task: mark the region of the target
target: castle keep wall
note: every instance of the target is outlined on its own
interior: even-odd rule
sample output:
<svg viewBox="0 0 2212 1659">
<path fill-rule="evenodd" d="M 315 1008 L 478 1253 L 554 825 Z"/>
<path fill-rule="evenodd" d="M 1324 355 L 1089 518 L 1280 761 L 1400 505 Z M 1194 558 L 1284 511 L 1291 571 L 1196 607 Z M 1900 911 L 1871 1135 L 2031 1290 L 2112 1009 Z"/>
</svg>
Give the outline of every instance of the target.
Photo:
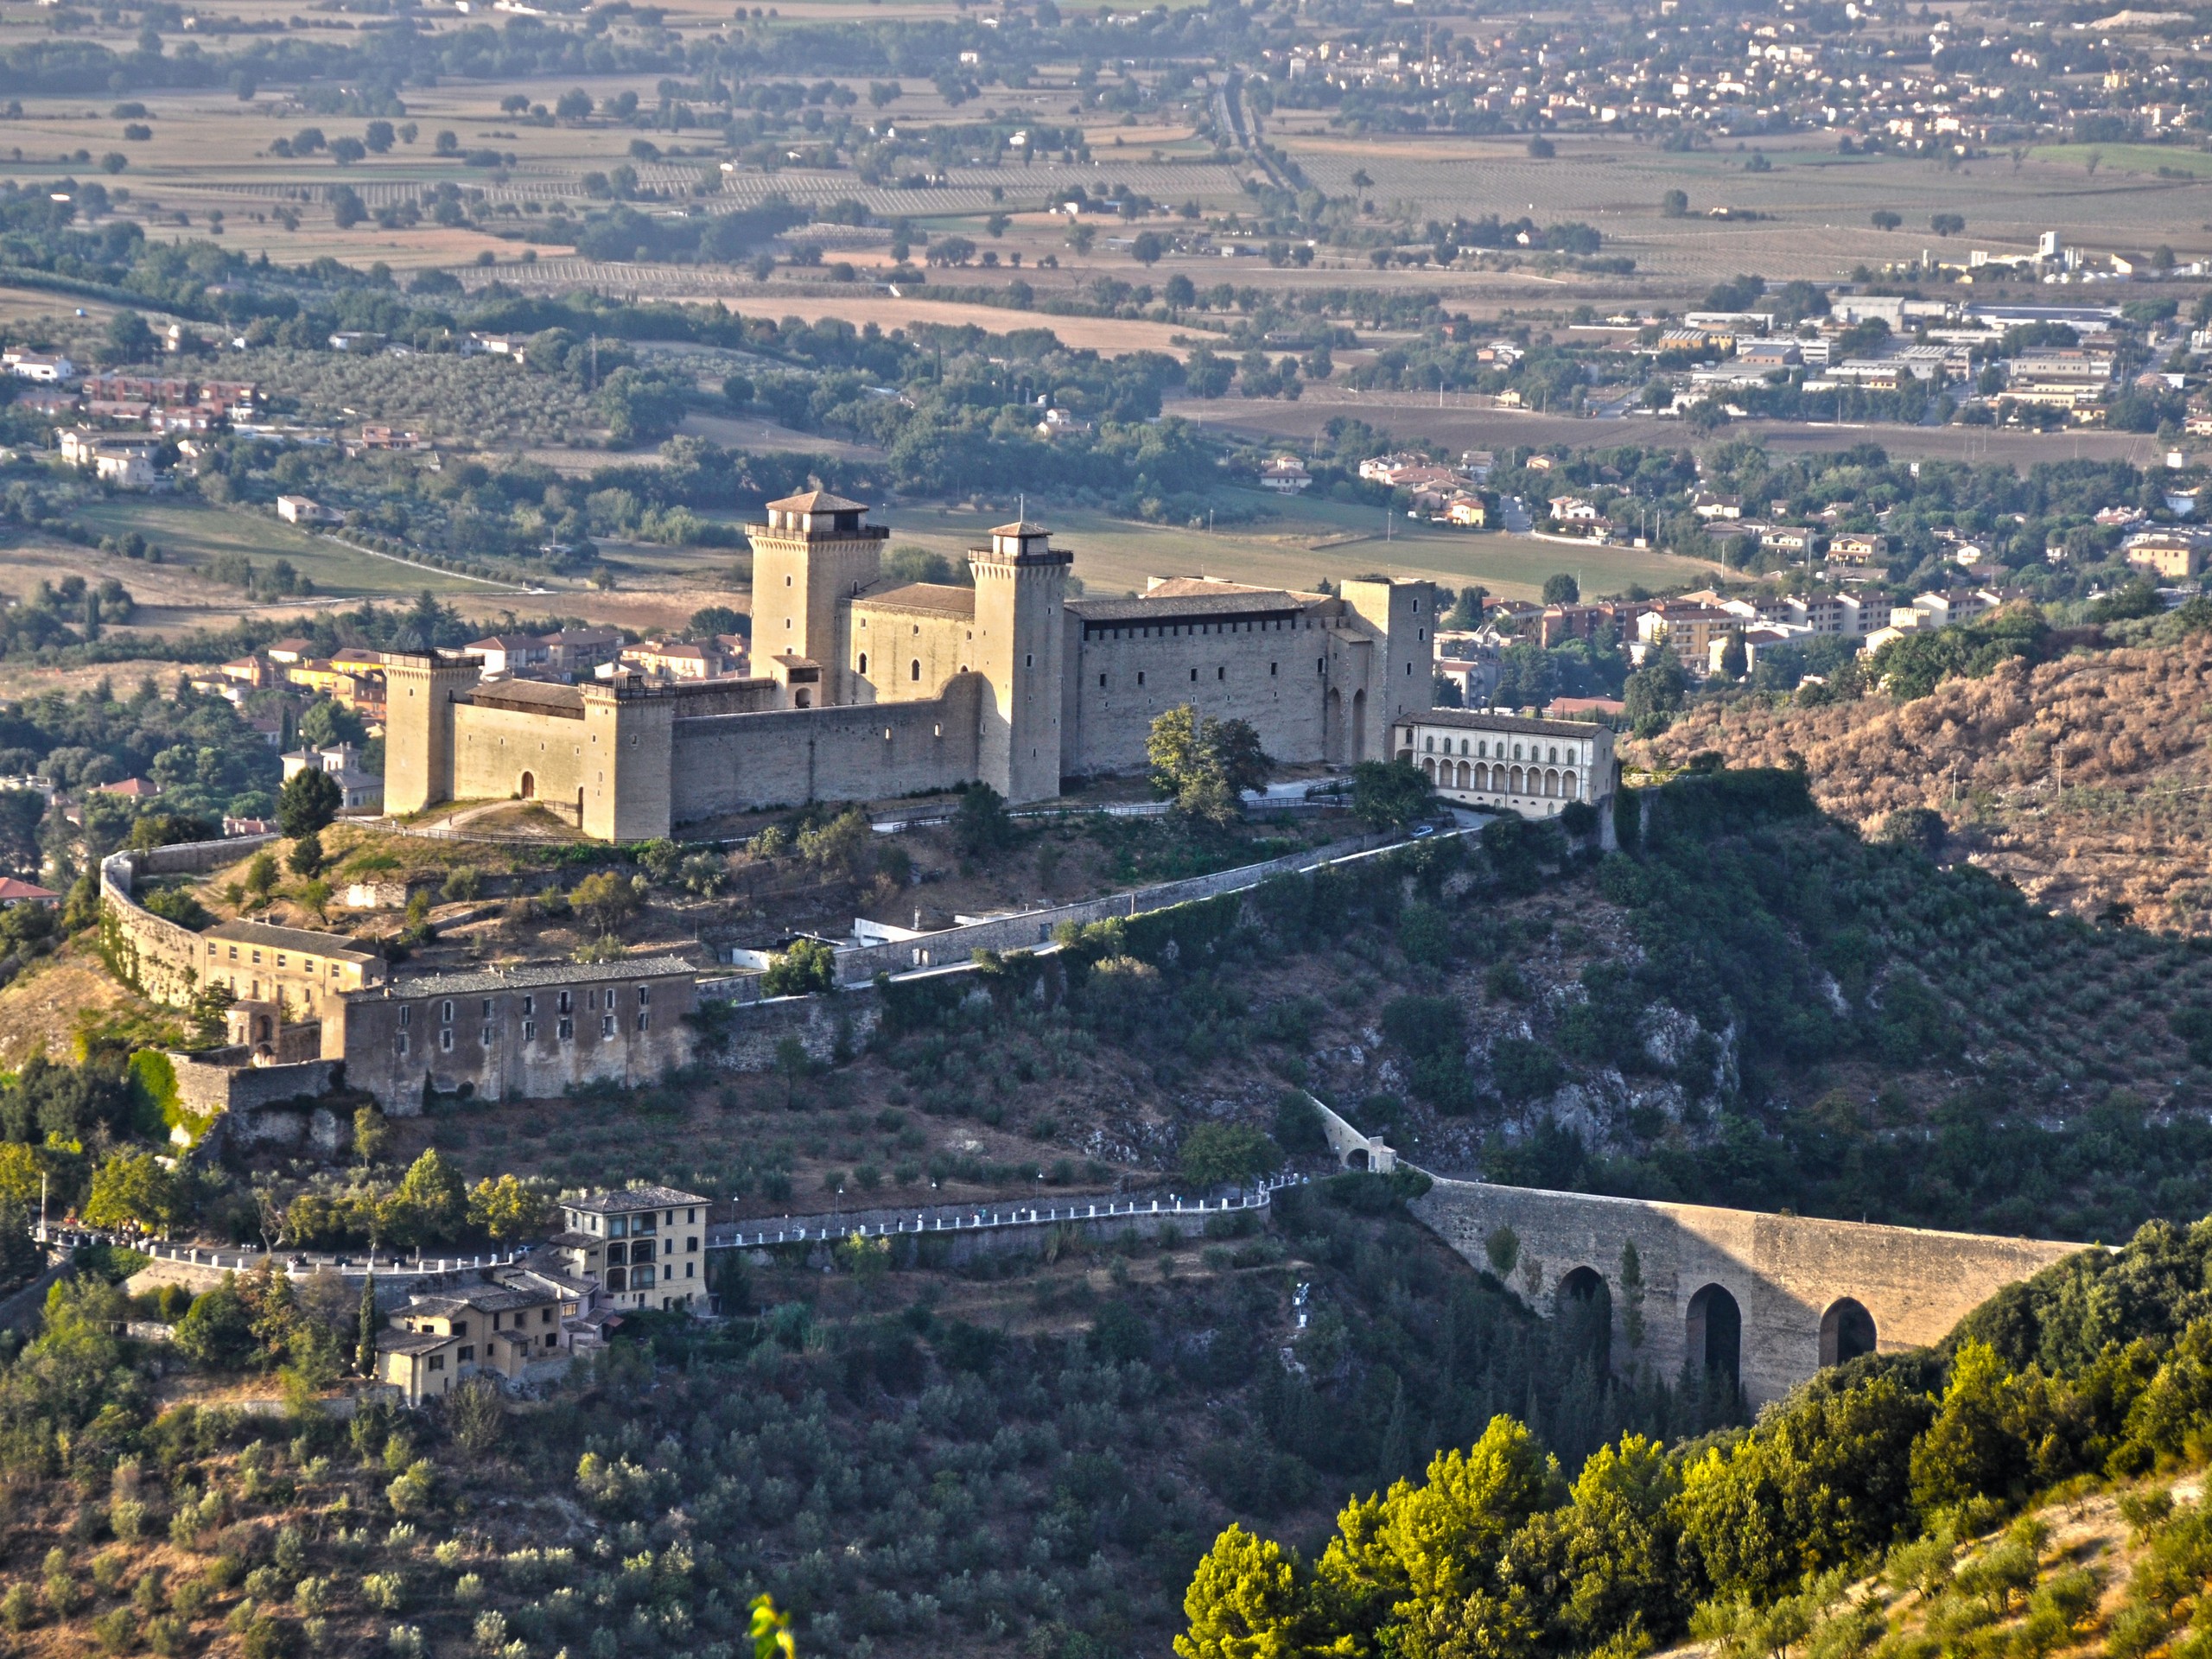
<svg viewBox="0 0 2212 1659">
<path fill-rule="evenodd" d="M 1151 722 L 1164 711 L 1188 702 L 1215 719 L 1243 719 L 1254 727 L 1268 755 L 1294 762 L 1319 759 L 1324 746 L 1323 698 L 1329 682 L 1321 667 L 1330 630 L 1314 627 L 1306 617 L 1159 626 L 1120 622 L 1088 624 L 1071 612 L 1068 620 L 1064 697 L 1073 715 L 1065 728 L 1063 769 L 1069 777 L 1126 772 L 1144 766 Z"/>
<path fill-rule="evenodd" d="M 584 721 L 507 708 L 482 707 L 465 702 L 454 705 L 453 798 L 464 800 L 499 799 L 519 794 L 522 772 L 531 773 L 533 798 L 574 805 L 583 785 Z"/>
<path fill-rule="evenodd" d="M 847 682 L 856 702 L 880 704 L 934 699 L 959 674 L 975 667 L 974 617 L 857 601 L 853 605 L 847 653 L 851 671 Z"/>
<path fill-rule="evenodd" d="M 681 824 L 724 813 L 822 799 L 873 798 L 950 787 L 976 777 L 981 679 L 973 674 L 956 677 L 939 697 L 929 701 L 680 719 L 674 722 L 671 776 L 672 822 Z"/>
<path fill-rule="evenodd" d="M 1614 1364 L 1649 1365 L 1668 1380 L 1679 1375 L 1698 1329 L 1699 1294 L 1716 1286 L 1732 1296 L 1741 1316 L 1739 1380 L 1754 1404 L 1777 1399 L 1823 1364 L 1823 1321 L 1847 1297 L 1871 1313 L 1880 1352 L 1939 1343 L 1966 1313 L 2001 1288 L 2087 1248 L 2077 1243 L 1953 1233 L 1437 1179 L 1411 1210 L 1473 1265 L 1491 1268 L 1486 1243 L 1503 1227 L 1511 1230 L 1516 1258 L 1502 1277 L 1535 1306 L 1548 1313 L 1577 1287 L 1568 1275 L 1595 1274 L 1612 1299 Z M 1633 1243 L 1640 1261 L 1646 1338 L 1640 1351 L 1629 1352 L 1622 1328 L 1624 1247 Z"/>
</svg>

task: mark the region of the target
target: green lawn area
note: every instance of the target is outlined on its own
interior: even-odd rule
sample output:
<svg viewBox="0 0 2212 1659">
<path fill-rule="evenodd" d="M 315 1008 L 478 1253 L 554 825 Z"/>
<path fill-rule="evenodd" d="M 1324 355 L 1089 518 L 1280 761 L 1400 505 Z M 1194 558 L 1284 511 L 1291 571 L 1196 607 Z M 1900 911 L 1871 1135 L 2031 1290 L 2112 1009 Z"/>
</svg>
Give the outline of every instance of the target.
<svg viewBox="0 0 2212 1659">
<path fill-rule="evenodd" d="M 1290 502 L 1224 492 L 1224 499 L 1243 498 L 1277 511 L 1274 518 L 1211 532 L 1123 520 L 1094 511 L 1031 502 L 1031 516 L 1052 528 L 1057 543 L 1075 553 L 1074 571 L 1091 594 L 1141 591 L 1147 576 L 1198 575 L 1309 590 L 1322 577 L 1335 579 L 1375 571 L 1427 578 L 1456 587 L 1478 582 L 1501 596 L 1535 598 L 1547 575 L 1563 571 L 1577 575 L 1586 594 L 1613 593 L 1638 583 L 1654 589 L 1700 582 L 1718 568 L 1658 552 L 1618 548 L 1573 548 L 1492 532 L 1448 530 L 1399 518 L 1391 523 L 1387 544 L 1381 511 L 1325 501 Z M 891 546 L 921 545 L 957 558 L 1009 513 L 906 505 L 880 516 L 892 530 Z"/>
<path fill-rule="evenodd" d="M 2201 177 L 2212 175 L 2212 155 L 2194 149 L 2150 144 L 2118 143 L 2111 144 L 2066 144 L 2036 146 L 2028 152 L 2033 160 L 2086 167 L 2092 156 L 2098 157 L 2100 168 L 2133 174 L 2156 174 L 2161 167 Z"/>
<path fill-rule="evenodd" d="M 427 588 L 438 594 L 491 593 L 484 584 L 356 551 L 257 513 L 228 510 L 191 502 L 114 497 L 83 505 L 77 516 L 104 537 L 136 531 L 162 548 L 167 557 L 183 563 L 205 563 L 222 553 L 242 552 L 264 569 L 283 556 L 314 582 L 318 593 L 346 596 L 411 596 Z"/>
</svg>

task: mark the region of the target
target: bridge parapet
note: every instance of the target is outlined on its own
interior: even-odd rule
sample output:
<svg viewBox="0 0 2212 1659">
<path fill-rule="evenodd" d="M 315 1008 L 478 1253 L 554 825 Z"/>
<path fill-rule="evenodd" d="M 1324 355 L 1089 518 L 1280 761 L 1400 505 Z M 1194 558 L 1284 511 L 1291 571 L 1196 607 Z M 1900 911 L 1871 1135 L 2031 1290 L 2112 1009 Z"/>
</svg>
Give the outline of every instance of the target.
<svg viewBox="0 0 2212 1659">
<path fill-rule="evenodd" d="M 1603 1294 L 1611 1301 L 1613 1363 L 1648 1365 L 1671 1381 L 1690 1358 L 1735 1372 L 1753 1404 L 1777 1398 L 1823 1366 L 1872 1349 L 1891 1352 L 1937 1343 L 1988 1295 L 2088 1246 L 2069 1243 L 1966 1234 L 1438 1179 L 1411 1210 L 1471 1264 L 1496 1271 L 1540 1312 L 1555 1313 L 1567 1298 Z M 1640 1268 L 1643 1340 L 1633 1354 L 1624 1341 L 1624 1263 L 1630 1245 Z"/>
</svg>

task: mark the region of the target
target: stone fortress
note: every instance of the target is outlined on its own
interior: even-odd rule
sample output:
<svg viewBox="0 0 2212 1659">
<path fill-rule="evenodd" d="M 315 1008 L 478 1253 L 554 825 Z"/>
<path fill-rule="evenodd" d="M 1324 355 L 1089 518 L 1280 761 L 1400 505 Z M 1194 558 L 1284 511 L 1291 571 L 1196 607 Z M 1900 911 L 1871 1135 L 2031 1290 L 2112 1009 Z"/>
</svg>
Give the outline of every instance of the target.
<svg viewBox="0 0 2212 1659">
<path fill-rule="evenodd" d="M 985 782 L 1014 804 L 1056 798 L 1064 780 L 1140 770 L 1154 718 L 1184 702 L 1209 715 L 1249 721 L 1268 753 L 1281 763 L 1348 765 L 1401 752 L 1393 728 L 1432 703 L 1436 593 L 1426 580 L 1348 578 L 1336 594 L 1285 592 L 1200 577 L 1159 581 L 1135 599 L 1068 595 L 1070 555 L 1034 523 L 1003 524 L 969 554 L 975 585 L 887 583 L 880 571 L 888 529 L 863 522 L 864 505 L 818 491 L 768 504 L 764 524 L 747 526 L 754 552 L 752 677 L 653 686 L 626 678 L 578 686 L 480 678 L 476 664 L 443 652 L 389 656 L 385 806 L 403 814 L 448 801 L 541 799 L 597 839 L 643 840 L 727 813 L 819 800 L 878 798 Z M 1531 723 L 1483 715 L 1501 731 Z"/>
</svg>

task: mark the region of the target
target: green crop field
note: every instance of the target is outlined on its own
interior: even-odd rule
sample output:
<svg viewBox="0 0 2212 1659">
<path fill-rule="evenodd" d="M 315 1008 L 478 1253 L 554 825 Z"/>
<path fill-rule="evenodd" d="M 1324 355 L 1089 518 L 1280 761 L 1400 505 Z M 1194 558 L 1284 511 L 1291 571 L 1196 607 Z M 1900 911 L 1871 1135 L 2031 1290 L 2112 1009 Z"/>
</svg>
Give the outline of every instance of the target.
<svg viewBox="0 0 2212 1659">
<path fill-rule="evenodd" d="M 2212 155 L 2192 149 L 2149 144 L 2080 144 L 2037 145 L 2029 152 L 2033 160 L 2088 168 L 2093 156 L 2101 168 L 2134 174 L 2156 174 L 2162 168 L 2197 177 L 2212 177 Z"/>
<path fill-rule="evenodd" d="M 314 582 L 319 594 L 347 596 L 410 596 L 427 589 L 441 594 L 497 591 L 485 583 L 363 553 L 260 515 L 181 502 L 116 497 L 85 505 L 76 515 L 103 536 L 137 531 L 164 550 L 165 557 L 175 562 L 202 565 L 225 553 L 242 553 L 264 569 L 283 557 Z"/>
<path fill-rule="evenodd" d="M 1277 516 L 1214 532 L 1135 522 L 1080 508 L 1034 509 L 1075 556 L 1074 571 L 1091 593 L 1141 592 L 1147 576 L 1202 575 L 1249 582 L 1309 589 L 1316 582 L 1377 570 L 1460 586 L 1473 582 L 1510 597 L 1535 598 L 1549 574 L 1576 573 L 1586 593 L 1610 593 L 1637 584 L 1657 589 L 1703 580 L 1713 567 L 1662 553 L 1620 548 L 1578 549 L 1494 532 L 1461 531 L 1395 519 L 1386 541 L 1382 512 L 1326 501 L 1282 503 L 1231 491 L 1223 497 L 1261 503 Z M 913 543 L 956 557 L 1010 512 L 906 505 L 890 516 L 893 547 Z"/>
</svg>

